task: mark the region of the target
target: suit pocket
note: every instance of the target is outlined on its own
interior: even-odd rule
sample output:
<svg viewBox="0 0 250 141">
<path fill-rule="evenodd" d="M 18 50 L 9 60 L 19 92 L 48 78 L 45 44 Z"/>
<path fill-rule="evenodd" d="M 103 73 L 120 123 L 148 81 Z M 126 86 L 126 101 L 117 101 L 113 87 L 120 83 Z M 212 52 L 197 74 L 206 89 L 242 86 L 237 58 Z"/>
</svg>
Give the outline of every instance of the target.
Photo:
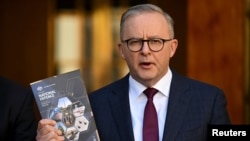
<svg viewBox="0 0 250 141">
<path fill-rule="evenodd" d="M 176 141 L 206 141 L 207 127 L 205 126 L 198 125 L 200 126 L 195 125 L 197 126 L 189 126 L 189 128 L 182 128 L 182 131 L 181 129 L 177 136 Z"/>
</svg>

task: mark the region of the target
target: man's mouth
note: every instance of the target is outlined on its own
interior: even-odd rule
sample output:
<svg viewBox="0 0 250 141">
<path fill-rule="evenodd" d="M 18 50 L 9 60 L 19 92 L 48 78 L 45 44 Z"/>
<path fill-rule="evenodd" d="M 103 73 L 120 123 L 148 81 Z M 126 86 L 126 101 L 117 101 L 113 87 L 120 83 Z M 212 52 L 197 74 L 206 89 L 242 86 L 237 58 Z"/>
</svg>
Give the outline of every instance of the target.
<svg viewBox="0 0 250 141">
<path fill-rule="evenodd" d="M 140 67 L 141 66 L 144 68 L 148 68 L 153 64 L 149 62 L 142 62 L 144 63 L 140 63 Z"/>
</svg>

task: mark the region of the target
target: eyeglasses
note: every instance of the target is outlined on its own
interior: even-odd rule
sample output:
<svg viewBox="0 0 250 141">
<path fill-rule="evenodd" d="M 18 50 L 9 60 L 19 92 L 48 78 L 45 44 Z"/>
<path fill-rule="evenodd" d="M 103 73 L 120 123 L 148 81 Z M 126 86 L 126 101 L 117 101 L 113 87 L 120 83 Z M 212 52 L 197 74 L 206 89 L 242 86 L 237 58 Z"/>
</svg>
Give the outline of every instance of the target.
<svg viewBox="0 0 250 141">
<path fill-rule="evenodd" d="M 163 49 L 164 44 L 165 42 L 173 40 L 174 39 L 166 39 L 156 38 L 145 40 L 141 39 L 137 39 L 134 38 L 130 39 L 124 40 L 121 42 L 126 42 L 127 44 L 128 49 L 132 52 L 137 52 L 142 50 L 144 42 L 147 42 L 147 44 L 151 51 L 157 52 Z"/>
</svg>

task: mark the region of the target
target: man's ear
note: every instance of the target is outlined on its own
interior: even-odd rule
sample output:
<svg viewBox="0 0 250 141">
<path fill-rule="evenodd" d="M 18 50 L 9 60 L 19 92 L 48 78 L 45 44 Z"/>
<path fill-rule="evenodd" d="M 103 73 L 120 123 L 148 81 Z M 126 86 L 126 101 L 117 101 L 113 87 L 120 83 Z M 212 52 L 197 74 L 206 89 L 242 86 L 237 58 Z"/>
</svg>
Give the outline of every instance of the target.
<svg viewBox="0 0 250 141">
<path fill-rule="evenodd" d="M 118 45 L 118 50 L 122 58 L 125 59 L 124 52 L 123 48 L 122 43 L 118 43 L 117 47 Z"/>
<path fill-rule="evenodd" d="M 171 48 L 170 53 L 170 57 L 173 57 L 177 49 L 178 45 L 178 40 L 177 39 L 173 39 L 171 42 L 171 45 L 170 50 Z"/>
</svg>

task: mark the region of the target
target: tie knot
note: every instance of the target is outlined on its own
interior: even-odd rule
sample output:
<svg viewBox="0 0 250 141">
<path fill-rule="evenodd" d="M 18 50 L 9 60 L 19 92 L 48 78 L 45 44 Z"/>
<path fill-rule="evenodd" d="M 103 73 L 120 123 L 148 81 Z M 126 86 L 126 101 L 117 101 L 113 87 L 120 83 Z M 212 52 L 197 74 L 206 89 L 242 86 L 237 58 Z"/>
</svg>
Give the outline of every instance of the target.
<svg viewBox="0 0 250 141">
<path fill-rule="evenodd" d="M 142 92 L 150 99 L 154 97 L 153 96 L 159 91 L 157 89 L 153 88 L 148 88 Z"/>
</svg>

